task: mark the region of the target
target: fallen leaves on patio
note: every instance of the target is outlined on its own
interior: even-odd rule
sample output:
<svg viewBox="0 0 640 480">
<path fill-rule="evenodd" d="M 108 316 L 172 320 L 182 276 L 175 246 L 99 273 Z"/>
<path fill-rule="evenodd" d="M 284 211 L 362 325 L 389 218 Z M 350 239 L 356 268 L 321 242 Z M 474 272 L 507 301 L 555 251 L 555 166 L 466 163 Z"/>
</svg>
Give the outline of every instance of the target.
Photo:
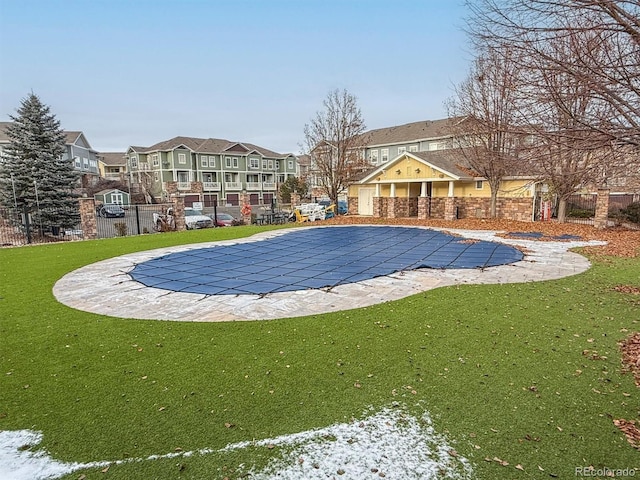
<svg viewBox="0 0 640 480">
<path fill-rule="evenodd" d="M 587 247 L 587 251 L 595 255 L 607 255 L 623 257 L 640 257 L 640 230 L 632 230 L 621 227 L 598 229 L 590 225 L 581 224 L 549 222 L 522 222 L 500 219 L 462 219 L 450 221 L 431 219 L 401 218 L 395 219 L 349 216 L 339 216 L 323 222 L 323 224 L 336 225 L 362 224 L 401 225 L 430 226 L 440 228 L 486 230 L 493 230 L 507 232 L 541 232 L 545 237 L 541 241 L 555 240 L 551 237 L 557 237 L 563 235 L 574 235 L 585 241 L 592 240 L 607 241 L 607 246 Z"/>
</svg>

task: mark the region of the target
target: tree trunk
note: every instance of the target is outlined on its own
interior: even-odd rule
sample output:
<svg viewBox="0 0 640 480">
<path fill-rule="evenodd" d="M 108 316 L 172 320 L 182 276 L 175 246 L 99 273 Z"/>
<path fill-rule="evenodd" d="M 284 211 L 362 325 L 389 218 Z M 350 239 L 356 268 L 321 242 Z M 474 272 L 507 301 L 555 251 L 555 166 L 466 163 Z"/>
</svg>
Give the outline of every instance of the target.
<svg viewBox="0 0 640 480">
<path fill-rule="evenodd" d="M 557 221 L 560 223 L 565 223 L 566 221 L 567 199 L 563 198 L 559 198 L 557 214 Z"/>
<path fill-rule="evenodd" d="M 490 202 L 490 218 L 494 219 L 495 218 L 497 217 L 497 196 L 498 192 L 497 189 L 492 189 L 491 193 Z"/>
</svg>

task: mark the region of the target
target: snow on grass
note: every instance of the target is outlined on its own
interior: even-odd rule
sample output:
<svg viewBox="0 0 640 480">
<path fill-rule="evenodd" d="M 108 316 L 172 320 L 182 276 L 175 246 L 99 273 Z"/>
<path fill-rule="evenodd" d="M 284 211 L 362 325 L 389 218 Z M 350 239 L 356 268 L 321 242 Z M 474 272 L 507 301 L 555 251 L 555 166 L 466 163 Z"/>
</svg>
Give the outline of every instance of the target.
<svg viewBox="0 0 640 480">
<path fill-rule="evenodd" d="M 75 471 L 112 465 L 154 460 L 163 458 L 186 457 L 256 447 L 278 448 L 265 468 L 261 470 L 250 469 L 247 473 L 254 479 L 324 479 L 329 478 L 354 479 L 371 478 L 402 479 L 471 479 L 473 472 L 469 461 L 456 453 L 443 435 L 435 432 L 428 411 L 419 418 L 407 414 L 402 408 L 387 408 L 362 419 L 330 426 L 325 428 L 276 437 L 269 439 L 231 444 L 219 450 L 203 449 L 196 451 L 155 455 L 145 458 L 85 463 L 65 463 L 54 460 L 45 451 L 32 451 L 33 447 L 41 442 L 42 434 L 28 430 L 12 431 L 0 431 L 0 478 L 8 480 L 37 480 L 54 479 Z"/>
</svg>

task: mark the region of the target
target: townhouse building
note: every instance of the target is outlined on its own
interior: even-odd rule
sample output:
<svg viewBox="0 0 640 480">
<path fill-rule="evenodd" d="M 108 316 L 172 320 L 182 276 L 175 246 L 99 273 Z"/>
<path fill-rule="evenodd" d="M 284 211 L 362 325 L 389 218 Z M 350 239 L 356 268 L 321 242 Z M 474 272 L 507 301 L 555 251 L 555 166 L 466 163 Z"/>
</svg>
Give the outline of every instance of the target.
<svg viewBox="0 0 640 480">
<path fill-rule="evenodd" d="M 245 142 L 235 142 L 222 139 L 178 136 L 148 147 L 130 146 L 125 155 L 132 192 L 141 193 L 160 202 L 167 201 L 172 194 L 182 194 L 186 206 L 192 206 L 194 202 L 201 202 L 206 207 L 217 205 L 239 206 L 242 195 L 246 195 L 252 205 L 270 205 L 277 197 L 278 187 L 290 176 L 298 176 L 297 158 L 292 154 L 283 154 Z"/>
<path fill-rule="evenodd" d="M 81 185 L 85 188 L 94 184 L 98 181 L 100 175 L 98 163 L 98 152 L 92 148 L 86 137 L 82 131 L 65 131 L 65 151 L 63 154 L 63 159 L 69 160 L 73 166 L 81 175 Z M 0 122 L 0 156 L 10 142 L 6 129 L 12 122 Z"/>
</svg>

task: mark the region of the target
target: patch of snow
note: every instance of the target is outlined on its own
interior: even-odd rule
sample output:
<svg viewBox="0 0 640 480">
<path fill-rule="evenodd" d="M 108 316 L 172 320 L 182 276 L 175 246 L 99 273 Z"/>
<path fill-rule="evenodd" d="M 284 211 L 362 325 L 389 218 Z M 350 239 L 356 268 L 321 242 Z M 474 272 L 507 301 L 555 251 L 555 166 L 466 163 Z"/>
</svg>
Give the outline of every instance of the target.
<svg viewBox="0 0 640 480">
<path fill-rule="evenodd" d="M 265 468 L 259 471 L 252 469 L 247 472 L 255 479 L 324 479 L 338 476 L 342 479 L 380 478 L 393 479 L 471 479 L 473 472 L 470 461 L 454 452 L 446 437 L 435 432 L 429 413 L 425 412 L 420 419 L 406 413 L 402 408 L 387 408 L 362 419 L 318 429 L 256 441 L 237 442 L 218 450 L 206 449 L 189 452 L 174 452 L 163 455 L 154 455 L 144 458 L 84 463 L 63 463 L 52 458 L 44 451 L 33 451 L 34 447 L 41 442 L 43 434 L 27 430 L 0 431 L 0 477 L 4 480 L 42 480 L 55 479 L 74 471 L 105 466 L 167 458 L 188 457 L 195 454 L 204 455 L 254 447 L 281 447 Z"/>
</svg>

